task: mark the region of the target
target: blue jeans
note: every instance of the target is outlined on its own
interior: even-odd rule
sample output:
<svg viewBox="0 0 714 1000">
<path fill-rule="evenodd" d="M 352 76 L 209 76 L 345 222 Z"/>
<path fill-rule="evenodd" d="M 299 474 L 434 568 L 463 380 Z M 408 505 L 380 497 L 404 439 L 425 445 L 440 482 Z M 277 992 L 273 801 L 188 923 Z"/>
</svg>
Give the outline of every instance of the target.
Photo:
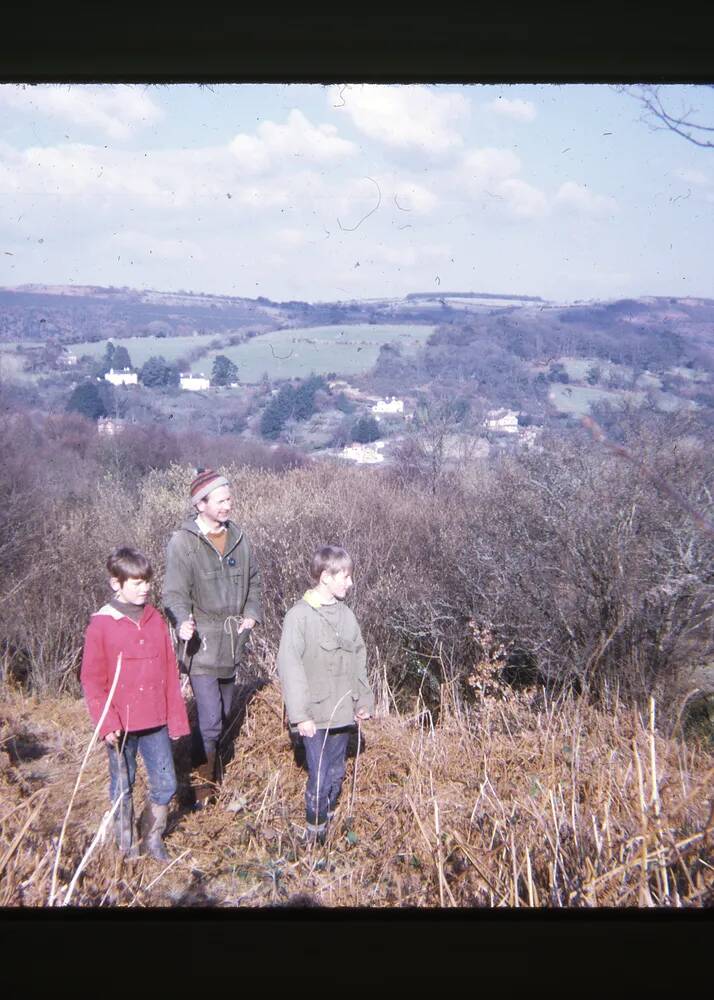
<svg viewBox="0 0 714 1000">
<path fill-rule="evenodd" d="M 318 730 L 313 737 L 302 736 L 308 768 L 308 778 L 305 796 L 307 825 L 322 828 L 326 824 L 330 814 L 334 811 L 344 778 L 346 753 L 351 726 L 334 730 Z"/>
<path fill-rule="evenodd" d="M 145 766 L 149 788 L 149 798 L 154 805 L 167 805 L 175 793 L 177 785 L 171 746 L 167 726 L 123 734 L 117 748 L 107 745 L 109 760 L 110 786 L 110 799 L 112 804 L 119 798 L 130 800 L 136 774 L 137 760 L 137 750 L 141 755 Z"/>
</svg>

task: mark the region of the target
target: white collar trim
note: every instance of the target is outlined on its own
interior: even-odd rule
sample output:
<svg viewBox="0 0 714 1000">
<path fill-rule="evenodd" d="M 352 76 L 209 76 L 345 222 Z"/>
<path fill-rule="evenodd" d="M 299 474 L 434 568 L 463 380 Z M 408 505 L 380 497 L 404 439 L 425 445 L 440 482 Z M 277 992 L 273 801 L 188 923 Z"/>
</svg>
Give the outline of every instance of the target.
<svg viewBox="0 0 714 1000">
<path fill-rule="evenodd" d="M 207 525 L 200 513 L 196 517 L 195 522 L 202 534 L 206 535 L 210 533 L 216 534 L 227 530 L 227 525 L 224 523 L 220 525 L 216 530 Z"/>
</svg>

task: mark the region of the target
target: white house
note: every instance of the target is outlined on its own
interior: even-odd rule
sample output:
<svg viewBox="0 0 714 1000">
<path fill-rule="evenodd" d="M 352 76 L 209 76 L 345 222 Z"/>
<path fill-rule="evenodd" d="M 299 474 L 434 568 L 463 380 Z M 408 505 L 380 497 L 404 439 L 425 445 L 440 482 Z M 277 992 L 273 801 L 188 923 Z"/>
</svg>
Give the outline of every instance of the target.
<svg viewBox="0 0 714 1000">
<path fill-rule="evenodd" d="M 376 414 L 389 414 L 404 413 L 404 401 L 395 397 L 384 400 L 380 399 L 372 407 L 372 412 Z"/>
<path fill-rule="evenodd" d="M 210 379 L 202 374 L 197 376 L 190 374 L 180 375 L 180 388 L 191 391 L 204 391 L 210 389 Z"/>
<path fill-rule="evenodd" d="M 487 429 L 507 433 L 518 433 L 518 412 L 502 408 L 500 409 L 488 411 L 484 421 L 484 425 Z"/>
<path fill-rule="evenodd" d="M 100 417 L 97 421 L 97 430 L 100 435 L 113 436 L 119 433 L 124 429 L 125 421 L 120 419 L 105 417 Z"/>
<path fill-rule="evenodd" d="M 123 385 L 134 385 L 138 384 L 138 374 L 126 368 L 121 371 L 116 372 L 112 369 L 103 376 L 105 380 L 116 386 Z"/>
<path fill-rule="evenodd" d="M 377 441 L 369 444 L 355 443 L 344 448 L 340 455 L 340 457 L 362 464 L 376 464 L 384 461 L 384 456 L 381 452 L 384 446 L 384 441 Z"/>
</svg>

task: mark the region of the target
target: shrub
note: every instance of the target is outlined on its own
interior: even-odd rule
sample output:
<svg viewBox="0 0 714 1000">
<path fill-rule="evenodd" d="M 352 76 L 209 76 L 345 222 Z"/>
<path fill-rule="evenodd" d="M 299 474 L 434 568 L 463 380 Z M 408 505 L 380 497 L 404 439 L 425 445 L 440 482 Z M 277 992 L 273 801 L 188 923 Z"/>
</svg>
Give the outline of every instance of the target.
<svg viewBox="0 0 714 1000">
<path fill-rule="evenodd" d="M 74 684 L 87 617 L 106 597 L 103 563 L 112 547 L 124 542 L 144 548 L 156 564 L 156 592 L 160 593 L 166 541 L 189 510 L 187 490 L 197 463 L 222 468 L 235 486 L 235 520 L 247 530 L 263 570 L 265 615 L 255 643 L 270 668 L 284 613 L 307 587 L 306 561 L 316 545 L 329 542 L 346 546 L 356 561 L 355 587 L 351 601 L 367 639 L 370 668 L 385 673 L 396 698 L 406 703 L 418 694 L 436 708 L 445 680 L 464 698 L 472 697 L 468 674 L 486 634 L 503 650 L 503 667 L 516 675 L 605 696 L 615 690 L 632 701 L 654 692 L 665 701 L 686 696 L 685 668 L 710 662 L 714 646 L 711 623 L 714 538 L 690 512 L 711 517 L 714 476 L 710 439 L 695 417 L 643 416 L 622 431 L 622 454 L 598 447 L 582 431 L 567 438 L 543 435 L 542 451 L 505 455 L 487 464 L 470 461 L 435 480 L 327 462 L 308 462 L 296 451 L 232 439 L 129 430 L 109 445 L 90 435 L 91 424 L 75 416 L 45 418 L 18 412 L 0 428 L 0 454 L 4 468 L 0 549 L 5 574 L 0 624 L 10 663 L 24 663 L 30 688 L 47 691 Z"/>
</svg>

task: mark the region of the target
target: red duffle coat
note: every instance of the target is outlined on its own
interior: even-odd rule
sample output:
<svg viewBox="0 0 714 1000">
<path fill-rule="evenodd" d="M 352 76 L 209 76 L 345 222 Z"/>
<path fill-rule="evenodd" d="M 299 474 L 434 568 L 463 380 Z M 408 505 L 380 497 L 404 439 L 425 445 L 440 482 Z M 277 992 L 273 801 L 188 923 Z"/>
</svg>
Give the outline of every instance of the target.
<svg viewBox="0 0 714 1000">
<path fill-rule="evenodd" d="M 146 605 L 139 624 L 110 605 L 106 605 L 92 616 L 86 633 L 80 677 L 86 703 L 94 725 L 98 723 L 110 692 L 121 653 L 121 664 L 115 690 L 99 731 L 100 739 L 113 731 L 131 732 L 167 725 L 170 738 L 175 738 L 189 734 L 190 728 L 181 690 L 177 663 L 168 627 L 159 612 L 151 605 Z"/>
</svg>

